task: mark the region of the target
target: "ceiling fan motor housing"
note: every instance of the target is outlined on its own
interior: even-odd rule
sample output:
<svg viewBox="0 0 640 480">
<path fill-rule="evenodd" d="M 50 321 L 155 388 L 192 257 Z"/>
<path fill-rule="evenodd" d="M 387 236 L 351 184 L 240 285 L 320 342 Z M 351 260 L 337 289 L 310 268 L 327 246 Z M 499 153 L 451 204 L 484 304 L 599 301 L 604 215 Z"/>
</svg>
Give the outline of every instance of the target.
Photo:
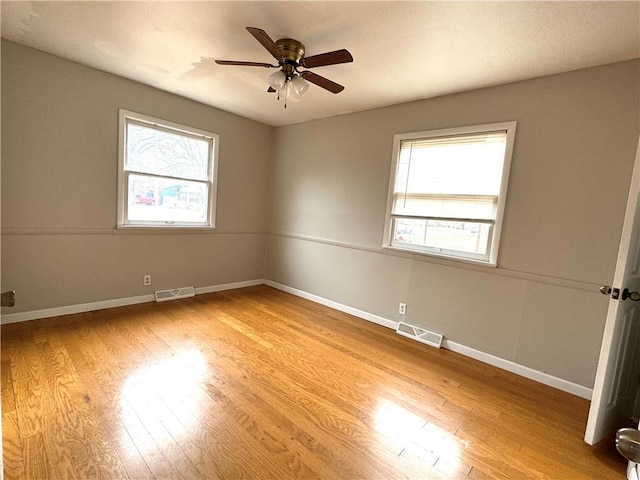
<svg viewBox="0 0 640 480">
<path fill-rule="evenodd" d="M 284 38 L 276 41 L 275 43 L 283 55 L 283 59 L 279 62 L 287 78 L 291 78 L 295 73 L 295 69 L 299 64 L 300 60 L 304 57 L 305 49 L 304 45 L 300 42 L 294 39 Z"/>
<path fill-rule="evenodd" d="M 304 45 L 300 42 L 296 40 L 288 38 L 284 38 L 276 41 L 276 44 L 283 54 L 285 59 L 297 63 L 299 63 L 302 58 L 304 57 L 305 49 Z"/>
</svg>

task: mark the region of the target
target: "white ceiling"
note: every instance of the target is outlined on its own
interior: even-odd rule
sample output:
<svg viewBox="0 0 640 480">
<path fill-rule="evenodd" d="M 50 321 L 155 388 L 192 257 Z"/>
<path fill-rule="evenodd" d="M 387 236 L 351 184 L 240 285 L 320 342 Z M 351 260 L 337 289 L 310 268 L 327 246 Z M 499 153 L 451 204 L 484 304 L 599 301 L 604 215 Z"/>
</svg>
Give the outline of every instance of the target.
<svg viewBox="0 0 640 480">
<path fill-rule="evenodd" d="M 326 2 L 304 1 L 282 2 L 259 1 L 141 2 L 17 2 L 1 1 L 1 33 L 4 38 L 274 126 L 290 124 L 609 63 L 640 58 L 640 5 L 639 1 L 558 2 L 436 2 L 430 1 Z M 347 87 L 337 96 L 313 85 L 298 103 L 290 103 L 286 111 L 273 94 L 266 93 L 267 77 L 274 71 L 256 67 L 218 66 L 212 60 L 221 59 L 274 62 L 269 53 L 245 30 L 246 25 L 262 28 L 275 40 L 286 36 L 304 42 L 308 56 L 343 48 L 352 52 L 354 63 L 314 68 L 313 71 Z"/>
</svg>

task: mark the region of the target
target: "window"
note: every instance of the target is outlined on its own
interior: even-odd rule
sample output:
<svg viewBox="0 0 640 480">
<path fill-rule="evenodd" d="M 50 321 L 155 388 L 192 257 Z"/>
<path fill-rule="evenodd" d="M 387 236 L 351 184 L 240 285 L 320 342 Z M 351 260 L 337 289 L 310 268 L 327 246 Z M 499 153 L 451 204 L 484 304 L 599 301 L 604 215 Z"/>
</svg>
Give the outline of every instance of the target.
<svg viewBox="0 0 640 480">
<path fill-rule="evenodd" d="M 120 109 L 119 169 L 118 174 L 118 227 L 215 227 L 215 208 L 218 135 Z"/>
<path fill-rule="evenodd" d="M 394 248 L 496 266 L 502 219 L 504 210 L 516 122 L 508 122 L 461 128 L 395 135 L 393 151 L 394 158 L 390 180 L 384 247 Z"/>
</svg>

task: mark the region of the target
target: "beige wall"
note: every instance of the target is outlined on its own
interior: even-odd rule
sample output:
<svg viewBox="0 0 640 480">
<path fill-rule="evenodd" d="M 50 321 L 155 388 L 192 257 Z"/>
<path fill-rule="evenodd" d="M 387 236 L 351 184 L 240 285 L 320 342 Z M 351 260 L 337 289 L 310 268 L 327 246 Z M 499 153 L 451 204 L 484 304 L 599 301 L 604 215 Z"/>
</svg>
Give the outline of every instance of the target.
<svg viewBox="0 0 640 480">
<path fill-rule="evenodd" d="M 2 289 L 16 289 L 18 301 L 16 307 L 2 313 L 13 313 L 142 295 L 161 289 L 189 286 L 202 287 L 263 278 L 268 210 L 266 206 L 273 128 L 118 77 L 2 40 Z M 119 234 L 113 231 L 116 221 L 118 108 L 123 108 L 220 134 L 217 232 L 212 234 Z M 143 274 L 152 274 L 153 286 L 142 287 Z"/>
<path fill-rule="evenodd" d="M 597 286 L 611 282 L 639 131 L 639 63 L 634 61 L 594 68 L 276 129 L 271 184 L 271 211 L 267 271 L 268 279 L 396 321 L 398 302 L 407 302 L 407 321 L 443 334 L 450 340 L 590 388 L 593 384 L 608 299 L 598 293 Z M 399 133 L 514 120 L 518 123 L 498 268 L 479 267 L 414 255 L 400 255 L 381 250 L 393 135 Z"/>
</svg>

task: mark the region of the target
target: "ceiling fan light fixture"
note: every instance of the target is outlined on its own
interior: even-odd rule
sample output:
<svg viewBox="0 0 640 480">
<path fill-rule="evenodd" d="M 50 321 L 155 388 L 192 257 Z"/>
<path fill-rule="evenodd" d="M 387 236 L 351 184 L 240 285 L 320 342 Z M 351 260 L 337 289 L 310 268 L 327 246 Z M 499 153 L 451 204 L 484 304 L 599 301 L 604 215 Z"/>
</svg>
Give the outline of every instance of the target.
<svg viewBox="0 0 640 480">
<path fill-rule="evenodd" d="M 283 71 L 278 71 L 271 75 L 270 75 L 268 80 L 271 87 L 277 91 L 279 91 L 285 84 L 287 80 L 286 76 Z"/>
<path fill-rule="evenodd" d="M 309 83 L 300 76 L 296 75 L 291 80 L 291 89 L 293 94 L 297 96 L 301 96 L 307 91 L 309 87 Z"/>
<path fill-rule="evenodd" d="M 296 100 L 307 91 L 309 87 L 309 83 L 298 75 L 294 73 L 292 76 L 287 76 L 282 70 L 273 74 L 269 78 L 270 87 L 277 93 L 277 100 L 284 99 L 284 107 L 286 108 L 288 100 Z"/>
</svg>

